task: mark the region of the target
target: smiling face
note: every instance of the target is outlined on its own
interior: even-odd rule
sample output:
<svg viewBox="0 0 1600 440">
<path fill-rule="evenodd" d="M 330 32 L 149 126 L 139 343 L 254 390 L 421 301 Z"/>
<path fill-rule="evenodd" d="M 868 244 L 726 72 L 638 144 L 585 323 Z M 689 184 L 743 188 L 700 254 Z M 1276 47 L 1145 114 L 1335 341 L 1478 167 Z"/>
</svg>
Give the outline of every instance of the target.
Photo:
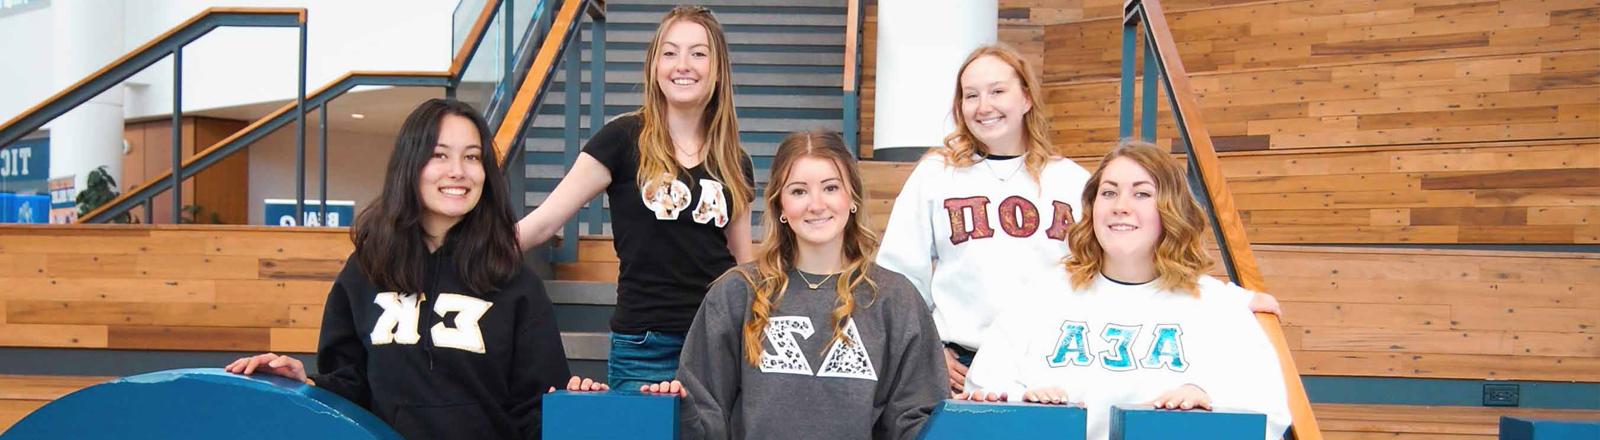
<svg viewBox="0 0 1600 440">
<path fill-rule="evenodd" d="M 447 114 L 441 118 L 437 144 L 433 148 L 432 155 L 422 168 L 418 182 L 418 189 L 423 208 L 423 224 L 444 225 L 445 230 L 452 226 L 476 206 L 481 196 L 485 177 L 485 171 L 482 161 L 483 148 L 480 144 L 480 134 L 471 120 L 462 116 Z"/>
<path fill-rule="evenodd" d="M 852 202 L 849 188 L 840 174 L 838 166 L 832 160 L 811 156 L 797 158 L 789 171 L 780 197 L 781 213 L 787 221 L 787 225 L 795 234 L 801 246 L 837 247 L 843 244 L 845 228 L 851 214 Z"/>
<path fill-rule="evenodd" d="M 972 135 L 993 151 L 997 150 L 1017 154 L 1023 149 L 1024 119 L 1032 104 L 1024 91 L 1018 74 L 1012 67 L 997 57 L 991 55 L 980 57 L 972 61 L 960 75 L 961 110 L 965 125 Z"/>
<path fill-rule="evenodd" d="M 702 25 L 686 20 L 677 20 L 671 24 L 661 38 L 654 64 L 654 73 L 657 85 L 666 98 L 668 104 L 674 106 L 702 106 L 706 104 L 717 80 L 713 68 L 714 62 L 707 29 Z"/>
<path fill-rule="evenodd" d="M 1158 189 L 1154 179 L 1149 172 L 1132 159 L 1125 157 L 1117 157 L 1107 164 L 1102 172 L 1093 207 L 1093 217 L 1095 237 L 1103 250 L 1108 261 L 1153 261 L 1156 244 L 1161 237 L 1162 227 L 1158 205 Z"/>
</svg>

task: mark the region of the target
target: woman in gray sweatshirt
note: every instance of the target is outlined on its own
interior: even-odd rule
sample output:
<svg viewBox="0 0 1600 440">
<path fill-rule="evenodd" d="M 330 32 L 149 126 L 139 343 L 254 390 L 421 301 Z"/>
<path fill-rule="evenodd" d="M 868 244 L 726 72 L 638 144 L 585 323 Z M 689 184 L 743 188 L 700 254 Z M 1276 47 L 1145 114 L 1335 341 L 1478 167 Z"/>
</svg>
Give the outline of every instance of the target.
<svg viewBox="0 0 1600 440">
<path fill-rule="evenodd" d="M 792 133 L 778 147 L 766 193 L 765 237 L 757 251 L 756 262 L 734 268 L 713 283 L 690 328 L 680 360 L 679 380 L 650 386 L 644 391 L 671 392 L 685 396 L 681 407 L 682 435 L 691 439 L 759 438 L 900 439 L 914 438 L 934 407 L 947 395 L 942 346 L 927 307 L 908 280 L 873 263 L 878 240 L 862 217 L 862 181 L 857 165 L 835 132 Z"/>
</svg>

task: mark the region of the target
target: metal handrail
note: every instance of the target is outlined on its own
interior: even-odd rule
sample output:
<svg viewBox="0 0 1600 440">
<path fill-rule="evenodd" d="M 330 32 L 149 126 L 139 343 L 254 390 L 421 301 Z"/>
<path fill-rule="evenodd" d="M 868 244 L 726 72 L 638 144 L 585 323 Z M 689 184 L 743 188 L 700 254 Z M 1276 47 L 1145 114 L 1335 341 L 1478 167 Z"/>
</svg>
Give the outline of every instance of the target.
<svg viewBox="0 0 1600 440">
<path fill-rule="evenodd" d="M 183 47 L 219 27 L 293 27 L 299 29 L 298 82 L 300 97 L 304 95 L 306 65 L 306 11 L 302 9 L 210 8 L 194 16 L 112 62 L 0 126 L 0 148 L 7 146 L 130 77 L 169 55 L 173 58 L 173 73 L 171 163 L 174 168 L 178 167 L 182 157 L 181 144 Z M 174 195 L 171 211 L 174 218 L 181 218 L 182 204 L 181 187 L 175 179 L 171 186 Z M 303 100 L 297 104 L 297 126 L 302 135 L 297 141 L 303 151 L 304 109 Z M 151 208 L 147 205 L 147 218 Z"/>
<path fill-rule="evenodd" d="M 861 150 L 858 139 L 859 123 L 859 94 L 862 46 L 861 48 L 864 15 L 863 0 L 848 0 L 842 85 L 843 110 L 842 135 L 846 148 L 860 158 Z"/>
<path fill-rule="evenodd" d="M 1255 262 L 1242 221 L 1235 207 L 1212 142 L 1191 87 L 1159 0 L 1127 0 L 1124 4 L 1120 137 L 1132 137 L 1134 124 L 1134 102 L 1135 60 L 1139 53 L 1136 40 L 1142 34 L 1145 42 L 1145 71 L 1144 75 L 1141 138 L 1154 142 L 1156 135 L 1158 86 L 1165 84 L 1178 131 L 1187 146 L 1188 175 L 1193 191 L 1210 218 L 1224 265 L 1231 279 L 1247 289 L 1266 292 L 1265 280 Z M 1322 436 L 1276 314 L 1258 313 L 1257 319 L 1273 345 L 1279 360 L 1292 419 L 1289 435 L 1298 440 L 1320 440 Z"/>
<path fill-rule="evenodd" d="M 564 61 L 566 65 L 565 96 L 565 163 L 570 165 L 576 161 L 579 145 L 578 131 L 581 121 L 579 110 L 581 97 L 579 92 L 581 52 L 569 49 L 579 41 L 581 19 L 585 13 L 591 17 L 591 63 L 590 118 L 592 131 L 604 123 L 605 59 L 604 55 L 605 3 L 599 0 L 565 0 L 551 22 L 551 27 L 515 93 L 505 117 L 499 121 L 495 136 L 496 153 L 508 170 L 514 184 L 520 182 L 524 165 L 522 157 L 525 134 L 547 93 L 557 68 Z M 556 252 L 555 259 L 565 261 L 575 258 L 579 218 L 575 215 L 563 228 L 565 238 Z M 513 191 L 512 197 L 519 198 L 512 204 L 526 210 L 525 193 Z M 599 197 L 590 206 L 591 215 L 598 218 Z"/>
<path fill-rule="evenodd" d="M 321 194 L 319 206 L 322 218 L 326 218 L 327 180 L 326 104 L 357 86 L 412 86 L 453 88 L 458 85 L 477 48 L 484 38 L 488 24 L 493 20 L 505 0 L 491 0 L 486 2 L 478 18 L 453 59 L 450 70 L 442 72 L 350 72 L 324 86 L 309 97 L 305 92 L 305 9 L 296 10 L 301 31 L 300 82 L 295 104 L 286 105 L 266 115 L 230 136 L 195 154 L 190 159 L 180 161 L 180 146 L 174 145 L 173 167 L 148 182 L 122 194 L 78 219 L 79 223 L 104 222 L 121 215 L 136 206 L 143 205 L 149 220 L 154 196 L 170 188 L 174 193 L 174 219 L 181 204 L 181 181 L 193 176 L 287 124 L 291 117 L 298 121 L 296 159 L 296 219 L 303 219 L 305 209 L 305 139 L 304 114 L 308 109 L 320 109 Z M 202 17 L 217 11 L 227 12 L 239 9 L 213 8 L 168 32 L 169 35 L 188 33 L 187 29 L 203 21 Z M 174 130 L 178 130 L 181 108 L 177 107 L 175 95 Z M 94 80 L 114 66 L 108 66 L 85 81 Z M 166 39 L 160 37 L 146 48 Z M 136 58 L 137 52 L 124 58 Z M 175 144 L 181 138 L 174 133 Z M 62 94 L 75 91 L 76 86 Z"/>
</svg>

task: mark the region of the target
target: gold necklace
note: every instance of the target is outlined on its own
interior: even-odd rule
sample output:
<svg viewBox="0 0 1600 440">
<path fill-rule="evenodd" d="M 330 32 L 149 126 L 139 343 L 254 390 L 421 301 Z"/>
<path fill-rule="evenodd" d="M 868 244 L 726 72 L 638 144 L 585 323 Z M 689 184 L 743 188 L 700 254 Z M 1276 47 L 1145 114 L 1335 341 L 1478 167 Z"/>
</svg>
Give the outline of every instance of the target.
<svg viewBox="0 0 1600 440">
<path fill-rule="evenodd" d="M 806 277 L 804 272 L 796 270 L 796 272 L 808 286 L 809 290 L 818 290 L 821 285 L 835 274 L 829 274 L 822 279 L 817 282 L 813 283 Z"/>
</svg>

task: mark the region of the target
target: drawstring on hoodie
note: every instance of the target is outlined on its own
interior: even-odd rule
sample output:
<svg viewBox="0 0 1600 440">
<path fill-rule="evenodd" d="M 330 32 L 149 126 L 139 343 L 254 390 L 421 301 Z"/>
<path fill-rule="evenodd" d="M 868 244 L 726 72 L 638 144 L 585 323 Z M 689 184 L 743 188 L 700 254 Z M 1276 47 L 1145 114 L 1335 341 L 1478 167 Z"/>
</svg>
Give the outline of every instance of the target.
<svg viewBox="0 0 1600 440">
<path fill-rule="evenodd" d="M 425 289 L 421 294 L 420 313 L 423 317 L 422 329 L 431 329 L 433 325 L 430 320 L 435 319 L 432 309 L 426 305 L 427 293 L 436 290 L 439 270 L 438 266 L 441 259 L 439 253 L 443 249 L 439 249 L 429 256 L 428 275 Z M 428 335 L 424 348 L 428 361 L 429 371 L 434 371 L 434 358 L 433 353 L 434 343 L 431 330 L 427 330 Z"/>
</svg>

